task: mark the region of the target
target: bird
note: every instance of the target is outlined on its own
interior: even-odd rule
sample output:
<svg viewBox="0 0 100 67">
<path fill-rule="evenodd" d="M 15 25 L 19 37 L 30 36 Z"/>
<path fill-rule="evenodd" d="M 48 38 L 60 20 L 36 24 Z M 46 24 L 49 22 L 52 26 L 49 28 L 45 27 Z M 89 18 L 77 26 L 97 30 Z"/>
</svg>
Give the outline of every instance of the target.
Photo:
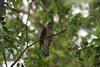
<svg viewBox="0 0 100 67">
<path fill-rule="evenodd" d="M 49 47 L 52 41 L 52 36 L 51 36 L 53 33 L 53 24 L 54 23 L 50 22 L 46 25 L 48 26 L 45 26 L 42 30 L 40 37 L 39 44 L 40 42 L 40 46 L 42 46 L 42 54 L 45 56 L 49 56 Z"/>
</svg>

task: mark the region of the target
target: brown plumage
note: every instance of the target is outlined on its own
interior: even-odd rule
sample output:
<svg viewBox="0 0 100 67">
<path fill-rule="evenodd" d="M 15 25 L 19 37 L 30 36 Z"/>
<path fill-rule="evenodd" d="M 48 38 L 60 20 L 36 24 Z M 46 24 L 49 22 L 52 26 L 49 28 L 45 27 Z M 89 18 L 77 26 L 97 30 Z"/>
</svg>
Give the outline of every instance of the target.
<svg viewBox="0 0 100 67">
<path fill-rule="evenodd" d="M 51 43 L 52 39 L 53 38 L 48 36 L 52 35 L 53 27 L 53 23 L 49 22 L 51 23 L 47 23 L 49 24 L 45 27 L 43 29 L 41 33 L 40 40 L 40 45 L 42 45 L 43 51 L 43 55 L 45 56 L 49 56 L 49 47 Z M 49 38 L 48 39 L 48 37 L 49 37 Z"/>
</svg>

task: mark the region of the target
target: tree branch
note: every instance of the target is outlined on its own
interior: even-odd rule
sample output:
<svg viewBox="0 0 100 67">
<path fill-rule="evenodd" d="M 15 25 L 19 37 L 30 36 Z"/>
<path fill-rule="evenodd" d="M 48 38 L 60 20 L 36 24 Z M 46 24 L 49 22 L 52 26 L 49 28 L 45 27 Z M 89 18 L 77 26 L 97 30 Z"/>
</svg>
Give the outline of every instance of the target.
<svg viewBox="0 0 100 67">
<path fill-rule="evenodd" d="M 11 10 L 17 13 L 21 13 L 19 12 L 26 14 L 28 14 L 30 16 L 34 16 L 30 13 L 19 9 L 11 8 L 10 7 Z"/>
<path fill-rule="evenodd" d="M 3 51 L 3 56 L 5 63 L 6 67 L 8 67 L 5 54 Z"/>
<path fill-rule="evenodd" d="M 27 26 L 29 18 L 29 14 L 28 15 L 26 22 L 26 44 L 28 47 L 28 31 L 27 28 L 28 30 Z M 32 0 L 30 4 L 29 3 L 29 7 L 28 14 L 29 12 L 30 14 L 31 7 L 33 0 Z"/>
<path fill-rule="evenodd" d="M 39 42 L 39 40 L 36 41 L 30 45 L 25 48 L 20 54 L 11 66 L 12 67 L 14 66 L 21 57 L 25 52 L 25 51 L 31 47 L 33 45 Z M 65 29 L 63 29 L 63 30 L 55 34 L 53 34 L 50 36 L 49 36 L 46 38 L 44 39 L 48 39 L 48 38 L 56 36 L 61 34 L 67 30 Z"/>
</svg>

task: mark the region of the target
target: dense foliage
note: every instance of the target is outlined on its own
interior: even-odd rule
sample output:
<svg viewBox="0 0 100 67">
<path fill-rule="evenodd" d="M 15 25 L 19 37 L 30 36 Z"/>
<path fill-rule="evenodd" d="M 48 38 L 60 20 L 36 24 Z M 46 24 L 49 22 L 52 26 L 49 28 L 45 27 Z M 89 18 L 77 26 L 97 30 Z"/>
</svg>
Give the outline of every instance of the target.
<svg viewBox="0 0 100 67">
<path fill-rule="evenodd" d="M 0 63 L 1 67 L 4 63 L 6 66 L 10 64 L 5 64 L 11 61 L 15 62 L 10 66 L 14 67 L 12 66 L 14 65 L 18 67 L 100 67 L 100 13 L 100 0 L 86 0 L 88 1 L 82 0 L 36 0 L 0 0 Z M 41 32 L 42 28 L 47 25 L 47 23 L 51 21 L 53 17 L 54 28 L 53 29 L 53 34 L 61 32 L 64 28 L 65 29 L 67 30 L 53 37 L 53 40 L 50 46 L 50 56 L 46 57 L 43 56 L 41 52 L 40 46 L 38 42 Z M 76 13 L 74 11 L 78 9 L 80 9 L 80 11 Z M 86 17 L 85 15 L 84 11 L 87 11 Z M 81 33 L 78 32 L 82 31 L 81 32 Z"/>
</svg>

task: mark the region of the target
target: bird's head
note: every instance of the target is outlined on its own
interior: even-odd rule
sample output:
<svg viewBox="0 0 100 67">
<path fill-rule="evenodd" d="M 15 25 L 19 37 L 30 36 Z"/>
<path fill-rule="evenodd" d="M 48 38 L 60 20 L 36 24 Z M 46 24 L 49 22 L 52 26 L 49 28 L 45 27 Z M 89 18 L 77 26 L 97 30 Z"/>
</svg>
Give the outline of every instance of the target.
<svg viewBox="0 0 100 67">
<path fill-rule="evenodd" d="M 53 27 L 53 23 L 51 21 L 49 24 L 48 22 L 47 29 L 52 29 Z"/>
</svg>

